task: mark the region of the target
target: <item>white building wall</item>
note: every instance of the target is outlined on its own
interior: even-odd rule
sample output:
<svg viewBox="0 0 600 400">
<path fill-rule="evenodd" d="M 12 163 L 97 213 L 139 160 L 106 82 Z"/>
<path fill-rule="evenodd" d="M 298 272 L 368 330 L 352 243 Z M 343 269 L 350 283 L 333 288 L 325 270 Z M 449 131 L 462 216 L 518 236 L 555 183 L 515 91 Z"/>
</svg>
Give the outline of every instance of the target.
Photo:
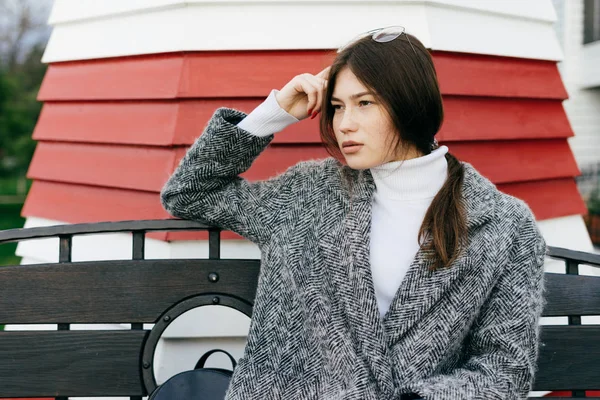
<svg viewBox="0 0 600 400">
<path fill-rule="evenodd" d="M 600 163 L 600 85 L 593 88 L 586 88 L 589 84 L 588 73 L 590 62 L 594 62 L 589 51 L 591 46 L 600 47 L 598 42 L 584 46 L 583 41 L 584 0 L 553 0 L 556 10 L 558 20 L 555 27 L 565 57 L 559 64 L 559 69 L 570 98 L 563 103 L 575 134 L 569 141 L 580 169 L 585 171 Z M 600 72 L 600 55 L 595 62 L 596 71 Z"/>
</svg>

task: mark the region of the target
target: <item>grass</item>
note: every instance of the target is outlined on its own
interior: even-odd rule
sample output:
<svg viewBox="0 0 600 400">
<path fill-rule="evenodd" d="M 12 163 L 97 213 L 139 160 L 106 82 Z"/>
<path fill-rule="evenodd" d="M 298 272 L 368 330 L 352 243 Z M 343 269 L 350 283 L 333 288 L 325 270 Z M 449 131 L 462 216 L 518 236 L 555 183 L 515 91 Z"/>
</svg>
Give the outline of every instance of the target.
<svg viewBox="0 0 600 400">
<path fill-rule="evenodd" d="M 20 215 L 22 204 L 19 203 L 15 204 L 0 204 L 0 230 L 18 228 L 22 228 L 25 220 Z M 6 244 L 0 244 L 0 266 L 7 265 L 14 265 L 20 263 L 20 258 L 15 255 L 17 243 L 8 243 Z"/>
<path fill-rule="evenodd" d="M 4 177 L 0 179 L 0 195 L 25 195 L 31 186 L 32 181 L 27 179 L 23 177 Z"/>
<path fill-rule="evenodd" d="M 22 203 L 12 203 L 4 204 L 0 202 L 0 230 L 18 228 L 22 228 L 25 220 L 19 215 L 22 207 Z M 12 265 L 16 265 L 20 264 L 20 258 L 15 255 L 17 243 L 8 243 L 6 244 L 0 244 L 0 266 Z M 0 331 L 4 331 L 4 326 L 0 324 Z"/>
</svg>

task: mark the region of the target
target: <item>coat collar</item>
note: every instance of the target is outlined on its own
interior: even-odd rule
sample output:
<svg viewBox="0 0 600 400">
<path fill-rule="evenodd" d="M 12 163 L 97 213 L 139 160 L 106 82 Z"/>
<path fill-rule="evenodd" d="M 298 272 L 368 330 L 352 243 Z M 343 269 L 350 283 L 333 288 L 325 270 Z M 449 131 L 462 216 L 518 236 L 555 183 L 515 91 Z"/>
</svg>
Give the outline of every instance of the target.
<svg viewBox="0 0 600 400">
<path fill-rule="evenodd" d="M 354 171 L 346 169 L 345 174 L 350 174 L 353 187 L 349 200 L 349 212 L 340 233 L 342 237 L 349 238 L 349 246 L 343 246 L 339 249 L 341 266 L 334 271 L 336 287 L 340 300 L 343 304 L 349 324 L 357 339 L 357 344 L 364 359 L 376 380 L 382 393 L 390 395 L 394 390 L 391 363 L 388 348 L 413 327 L 425 313 L 433 307 L 443 296 L 446 290 L 472 265 L 468 253 L 457 260 L 450 268 L 434 271 L 429 271 L 430 263 L 423 251 L 419 250 L 398 290 L 389 310 L 382 319 L 379 313 L 370 268 L 370 253 L 371 208 L 375 185 L 373 178 L 369 170 Z M 469 164 L 463 162 L 464 168 L 463 194 L 469 232 L 492 218 L 495 201 L 495 186 L 488 180 L 482 176 Z"/>
</svg>

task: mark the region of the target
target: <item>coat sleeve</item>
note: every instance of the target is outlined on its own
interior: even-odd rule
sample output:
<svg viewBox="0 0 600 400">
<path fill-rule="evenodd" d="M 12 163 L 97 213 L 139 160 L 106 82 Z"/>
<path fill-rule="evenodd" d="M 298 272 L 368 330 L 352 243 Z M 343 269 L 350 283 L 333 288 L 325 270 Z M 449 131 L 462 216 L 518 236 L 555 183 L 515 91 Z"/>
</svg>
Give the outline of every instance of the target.
<svg viewBox="0 0 600 400">
<path fill-rule="evenodd" d="M 163 207 L 172 215 L 179 218 L 199 221 L 235 232 L 259 245 L 268 242 L 274 230 L 282 221 L 287 203 L 293 200 L 296 187 L 308 178 L 317 162 L 302 162 L 290 168 L 285 172 L 273 178 L 264 181 L 250 182 L 238 175 L 248 170 L 252 163 L 273 139 L 273 135 L 258 137 L 236 126 L 247 114 L 231 109 L 220 108 L 214 114 L 203 133 L 190 148 L 162 189 L 160 196 Z"/>
<path fill-rule="evenodd" d="M 510 251 L 509 260 L 503 273 L 482 308 L 468 336 L 466 350 L 468 355 L 464 364 L 450 374 L 433 376 L 411 384 L 404 393 L 415 393 L 427 400 L 507 400 L 526 399 L 531 388 L 536 370 L 540 330 L 539 321 L 544 305 L 544 276 L 543 267 L 546 250 L 546 244 L 538 229 L 534 217 L 529 213 L 520 225 L 519 232 Z"/>
</svg>

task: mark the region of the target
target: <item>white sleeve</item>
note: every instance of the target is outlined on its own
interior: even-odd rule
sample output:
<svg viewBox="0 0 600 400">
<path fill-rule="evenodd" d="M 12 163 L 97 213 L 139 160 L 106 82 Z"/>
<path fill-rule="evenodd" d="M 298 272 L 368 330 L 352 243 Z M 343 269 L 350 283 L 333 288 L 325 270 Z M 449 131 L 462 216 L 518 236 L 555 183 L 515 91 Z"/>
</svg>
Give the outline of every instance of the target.
<svg viewBox="0 0 600 400">
<path fill-rule="evenodd" d="M 256 108 L 241 121 L 237 124 L 238 128 L 242 129 L 256 136 L 265 137 L 279 132 L 293 124 L 300 121 L 281 108 L 276 99 L 277 90 L 272 90 L 267 99 Z"/>
</svg>

